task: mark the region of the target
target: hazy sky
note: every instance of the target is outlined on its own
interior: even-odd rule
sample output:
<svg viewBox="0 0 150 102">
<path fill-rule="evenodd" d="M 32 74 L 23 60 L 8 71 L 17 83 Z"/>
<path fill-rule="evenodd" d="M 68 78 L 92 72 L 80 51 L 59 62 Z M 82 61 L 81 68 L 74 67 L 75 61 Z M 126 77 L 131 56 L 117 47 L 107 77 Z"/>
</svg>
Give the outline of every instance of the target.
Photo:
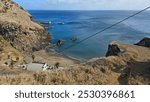
<svg viewBox="0 0 150 102">
<path fill-rule="evenodd" d="M 142 9 L 148 6 L 150 6 L 150 0 L 12 0 L 15 1 L 25 8 L 25 9 L 29 9 L 29 10 L 33 9 L 36 10 L 34 9 L 49 10 L 137 10 Z"/>
</svg>

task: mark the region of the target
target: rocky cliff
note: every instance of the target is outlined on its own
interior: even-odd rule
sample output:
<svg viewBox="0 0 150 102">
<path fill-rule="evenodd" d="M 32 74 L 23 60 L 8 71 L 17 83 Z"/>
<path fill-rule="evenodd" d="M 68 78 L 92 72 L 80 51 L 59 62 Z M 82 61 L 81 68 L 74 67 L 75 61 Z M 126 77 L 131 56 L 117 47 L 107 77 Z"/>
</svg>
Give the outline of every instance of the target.
<svg viewBox="0 0 150 102">
<path fill-rule="evenodd" d="M 119 42 L 113 42 L 108 46 L 108 50 L 106 54 L 107 57 L 95 59 L 93 59 L 87 63 L 89 65 L 94 67 L 99 68 L 103 71 L 106 72 L 110 71 L 112 75 L 112 76 L 116 73 L 118 73 L 118 76 L 116 80 L 120 83 L 118 84 L 150 84 L 150 51 L 149 44 L 150 40 L 149 38 L 145 38 L 143 39 L 135 45 L 130 45 L 125 43 Z M 109 77 L 113 80 L 112 81 L 116 79 L 112 77 L 113 78 Z"/>
<path fill-rule="evenodd" d="M 0 0 L 0 39 L 0 44 L 1 48 L 0 54 L 7 55 L 15 52 L 16 53 L 19 55 L 24 54 L 29 54 L 36 50 L 45 49 L 45 47 L 49 45 L 50 36 L 49 35 L 42 26 L 41 26 L 33 20 L 32 15 L 31 15 L 21 7 L 12 1 L 10 0 Z M 3 59 L 2 56 L 3 55 L 0 55 L 1 57 L 0 61 L 1 60 Z M 5 45 L 7 45 L 7 49 L 9 50 L 6 50 Z M 5 49 L 5 51 L 3 50 L 2 49 Z M 5 57 L 4 59 L 6 59 Z"/>
<path fill-rule="evenodd" d="M 33 20 L 31 15 L 21 7 L 12 1 L 10 0 L 0 0 L 0 34 L 6 41 L 10 42 L 11 45 L 18 50 L 22 52 L 29 52 L 33 50 L 37 50 L 43 48 L 48 45 L 48 40 L 50 40 L 50 38 L 48 34 L 42 26 L 41 26 L 35 22 Z"/>
</svg>

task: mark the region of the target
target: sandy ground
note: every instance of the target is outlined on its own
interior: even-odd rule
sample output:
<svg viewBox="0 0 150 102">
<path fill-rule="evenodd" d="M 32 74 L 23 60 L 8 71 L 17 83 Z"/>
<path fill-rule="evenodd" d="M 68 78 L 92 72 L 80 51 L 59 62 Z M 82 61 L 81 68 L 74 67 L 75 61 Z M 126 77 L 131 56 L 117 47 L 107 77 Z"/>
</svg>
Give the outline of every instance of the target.
<svg viewBox="0 0 150 102">
<path fill-rule="evenodd" d="M 28 70 L 35 71 L 42 71 L 42 70 L 43 63 L 47 63 L 50 67 L 52 64 L 52 66 L 56 64 L 57 63 L 59 63 L 59 67 L 64 68 L 62 69 L 69 68 L 73 68 L 78 66 L 80 62 L 80 61 L 66 57 L 57 53 L 53 52 L 47 52 L 43 50 L 39 51 L 33 53 L 34 59 L 30 60 L 32 59 L 27 59 L 32 61 L 29 61 L 31 62 L 27 64 L 28 66 Z"/>
</svg>

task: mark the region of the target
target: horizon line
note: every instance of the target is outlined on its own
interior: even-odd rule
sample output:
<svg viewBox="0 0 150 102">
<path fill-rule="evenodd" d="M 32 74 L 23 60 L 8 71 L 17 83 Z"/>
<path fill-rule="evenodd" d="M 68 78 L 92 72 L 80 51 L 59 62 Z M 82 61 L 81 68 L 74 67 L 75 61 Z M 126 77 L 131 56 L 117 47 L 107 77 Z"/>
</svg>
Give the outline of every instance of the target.
<svg viewBox="0 0 150 102">
<path fill-rule="evenodd" d="M 64 9 L 57 10 L 43 9 L 26 9 L 24 10 L 31 11 L 37 10 L 46 11 L 138 11 L 142 9 L 128 9 L 130 10 L 126 9 L 106 9 L 102 10 L 104 9 L 98 10 L 81 10 L 83 9 L 79 10 L 72 10 L 66 9 L 62 10 Z M 149 11 L 150 11 L 150 10 L 146 10 Z"/>
</svg>

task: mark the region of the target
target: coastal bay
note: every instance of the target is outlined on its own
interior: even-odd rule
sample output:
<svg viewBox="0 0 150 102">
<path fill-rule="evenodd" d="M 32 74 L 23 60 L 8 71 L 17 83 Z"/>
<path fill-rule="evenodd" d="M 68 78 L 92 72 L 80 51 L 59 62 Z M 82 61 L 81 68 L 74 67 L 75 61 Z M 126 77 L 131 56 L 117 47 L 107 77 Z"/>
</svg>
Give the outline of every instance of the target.
<svg viewBox="0 0 150 102">
<path fill-rule="evenodd" d="M 137 11 L 28 11 L 24 10 L 21 6 L 10 0 L 2 0 L 0 3 L 0 84 L 6 84 L 35 85 L 71 85 L 84 84 L 93 85 L 116 85 L 120 84 L 121 85 L 150 84 L 150 49 L 149 47 L 150 43 L 149 32 L 149 10 L 141 15 L 136 17 L 113 28 L 108 31 L 103 33 L 68 50 L 62 53 L 57 53 L 64 49 L 70 45 L 75 44 L 83 39 L 96 32 L 100 29 L 102 29 L 127 16 Z M 47 21 L 52 22 L 52 29 L 48 29 L 39 24 L 39 21 Z M 61 46 L 57 47 L 57 41 L 60 40 L 66 42 Z M 71 42 L 70 39 L 73 38 L 77 38 L 75 41 Z M 69 56 L 73 58 L 67 57 Z M 42 69 L 46 68 L 46 70 Z"/>
</svg>

